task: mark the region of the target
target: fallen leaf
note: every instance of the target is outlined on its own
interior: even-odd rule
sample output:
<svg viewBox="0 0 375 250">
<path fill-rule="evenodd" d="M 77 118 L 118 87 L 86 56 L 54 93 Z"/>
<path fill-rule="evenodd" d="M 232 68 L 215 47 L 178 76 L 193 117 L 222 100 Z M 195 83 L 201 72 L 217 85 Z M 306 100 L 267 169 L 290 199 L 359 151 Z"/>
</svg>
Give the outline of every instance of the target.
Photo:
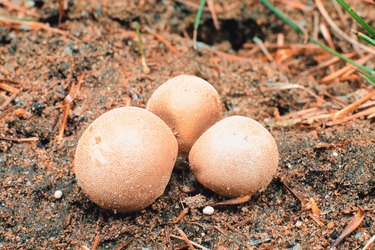
<svg viewBox="0 0 375 250">
<path fill-rule="evenodd" d="M 357 213 L 340 235 L 331 245 L 330 248 L 330 250 L 332 250 L 347 236 L 352 232 L 357 229 L 360 224 L 364 218 L 365 216 L 365 214 L 363 210 L 359 207 L 358 206 L 358 211 Z"/>
<path fill-rule="evenodd" d="M 311 209 L 312 213 L 318 215 L 318 217 L 321 213 L 321 211 L 318 207 L 314 199 L 311 197 L 310 200 L 311 205 Z"/>
</svg>

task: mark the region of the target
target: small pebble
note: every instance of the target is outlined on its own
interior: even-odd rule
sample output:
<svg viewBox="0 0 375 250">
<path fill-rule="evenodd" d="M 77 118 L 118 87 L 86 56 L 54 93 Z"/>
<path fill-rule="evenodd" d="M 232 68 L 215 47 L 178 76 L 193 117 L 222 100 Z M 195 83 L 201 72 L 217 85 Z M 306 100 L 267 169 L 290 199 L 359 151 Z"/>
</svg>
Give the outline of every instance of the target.
<svg viewBox="0 0 375 250">
<path fill-rule="evenodd" d="M 335 157 L 339 156 L 338 155 L 338 153 L 336 152 L 334 152 L 331 154 Z"/>
<path fill-rule="evenodd" d="M 302 222 L 301 221 L 297 221 L 295 225 L 297 226 L 295 227 L 301 227 L 302 226 Z"/>
<path fill-rule="evenodd" d="M 334 228 L 335 224 L 333 222 L 329 222 L 327 226 L 328 229 L 330 229 Z"/>
<path fill-rule="evenodd" d="M 208 215 L 212 215 L 214 212 L 214 208 L 210 206 L 206 206 L 203 210 L 203 214 Z"/>
<path fill-rule="evenodd" d="M 296 244 L 292 249 L 293 250 L 302 250 L 302 248 L 300 244 Z"/>
<path fill-rule="evenodd" d="M 54 198 L 59 199 L 62 197 L 63 193 L 61 190 L 56 190 L 54 194 Z"/>
</svg>

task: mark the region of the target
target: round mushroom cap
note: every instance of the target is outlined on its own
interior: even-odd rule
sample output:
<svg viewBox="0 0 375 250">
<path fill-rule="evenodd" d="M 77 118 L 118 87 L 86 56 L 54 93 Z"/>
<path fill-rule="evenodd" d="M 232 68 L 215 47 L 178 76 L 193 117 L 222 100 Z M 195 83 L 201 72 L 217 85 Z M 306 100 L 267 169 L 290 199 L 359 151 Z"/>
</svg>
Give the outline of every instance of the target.
<svg viewBox="0 0 375 250">
<path fill-rule="evenodd" d="M 133 107 L 123 107 L 114 109 L 98 117 L 84 132 L 78 143 L 74 163 L 78 184 L 89 198 L 100 207 L 118 212 L 129 212 L 141 210 L 151 204 L 163 193 L 168 182 L 177 157 L 178 149 L 177 141 L 168 126 L 156 115 L 144 109 Z"/>
<path fill-rule="evenodd" d="M 271 181 L 277 170 L 279 154 L 276 143 L 272 135 L 259 123 L 253 119 L 241 116 L 233 116 L 225 118 L 214 125 L 210 128 L 196 141 L 191 150 L 189 156 L 189 161 L 192 172 L 200 183 L 207 188 L 215 192 L 224 196 L 235 197 L 250 195 L 266 187 Z"/>
<path fill-rule="evenodd" d="M 147 104 L 147 109 L 159 116 L 172 130 L 176 136 L 179 145 L 179 149 L 182 154 L 188 153 L 196 140 L 211 126 L 221 119 L 223 115 L 219 94 L 211 84 L 204 80 L 198 77 L 189 75 L 180 75 L 169 80 L 156 89 L 150 98 Z"/>
</svg>

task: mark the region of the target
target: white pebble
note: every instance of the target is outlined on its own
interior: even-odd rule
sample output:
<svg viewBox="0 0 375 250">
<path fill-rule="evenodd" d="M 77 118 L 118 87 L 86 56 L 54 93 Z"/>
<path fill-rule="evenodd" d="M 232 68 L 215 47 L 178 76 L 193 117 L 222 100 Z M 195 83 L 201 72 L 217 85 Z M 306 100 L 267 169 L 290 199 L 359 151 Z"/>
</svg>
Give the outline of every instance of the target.
<svg viewBox="0 0 375 250">
<path fill-rule="evenodd" d="M 338 153 L 336 152 L 334 152 L 331 154 L 335 157 L 339 156 L 338 155 Z"/>
<path fill-rule="evenodd" d="M 214 208 L 211 206 L 206 206 L 203 210 L 203 214 L 208 215 L 212 215 L 214 212 Z"/>
<path fill-rule="evenodd" d="M 54 198 L 59 199 L 62 197 L 63 193 L 61 190 L 56 190 L 54 194 Z"/>
</svg>

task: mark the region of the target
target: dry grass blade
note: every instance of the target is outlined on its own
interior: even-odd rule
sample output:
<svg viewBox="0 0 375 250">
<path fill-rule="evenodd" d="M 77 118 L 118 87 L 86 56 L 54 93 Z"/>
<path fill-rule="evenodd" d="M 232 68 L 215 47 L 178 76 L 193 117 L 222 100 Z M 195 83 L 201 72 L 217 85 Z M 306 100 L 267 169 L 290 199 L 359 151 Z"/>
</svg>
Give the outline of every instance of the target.
<svg viewBox="0 0 375 250">
<path fill-rule="evenodd" d="M 330 250 L 334 250 L 335 247 L 338 246 L 341 241 L 347 236 L 351 233 L 358 228 L 365 216 L 365 214 L 363 210 L 359 207 L 357 213 L 340 235 L 331 245 L 330 248 Z"/>
<path fill-rule="evenodd" d="M 321 81 L 323 83 L 328 83 L 341 76 L 344 74 L 345 74 L 352 69 L 353 69 L 353 67 L 352 65 L 348 65 L 344 67 L 331 74 L 324 77 Z M 372 55 L 367 55 L 355 61 L 357 63 L 361 65 L 362 65 L 372 58 L 374 56 Z"/>
<path fill-rule="evenodd" d="M 218 206 L 235 205 L 242 204 L 250 200 L 251 196 L 249 195 L 245 196 L 244 196 L 227 200 L 225 201 L 215 203 L 210 205 L 211 206 Z"/>
<path fill-rule="evenodd" d="M 0 89 L 2 89 L 13 94 L 15 94 L 19 93 L 20 90 L 16 88 L 4 83 L 0 83 Z"/>
<path fill-rule="evenodd" d="M 60 34 L 60 35 L 68 37 L 76 41 L 80 41 L 79 39 L 71 35 L 70 35 L 68 31 L 64 31 L 56 28 L 51 27 L 48 25 L 40 22 L 32 21 L 25 21 L 12 19 L 8 18 L 0 17 L 0 23 L 3 23 L 7 25 L 16 25 L 20 27 L 24 27 L 25 26 L 32 30 L 44 30 L 49 31 L 53 33 Z"/>
<path fill-rule="evenodd" d="M 308 89 L 298 84 L 288 83 L 270 83 L 266 85 L 271 88 L 269 89 L 278 89 L 282 90 L 295 89 L 301 89 L 307 92 L 312 96 L 316 98 L 318 98 L 318 97 L 315 93 Z"/>
<path fill-rule="evenodd" d="M 57 1 L 58 5 L 58 10 L 59 14 L 58 19 L 58 23 L 60 24 L 64 16 L 64 0 L 59 0 Z"/>
<path fill-rule="evenodd" d="M 335 119 L 343 118 L 346 115 L 354 110 L 359 106 L 368 100 L 375 96 L 375 91 L 371 93 L 357 101 L 347 106 L 336 113 L 335 114 L 333 117 Z"/>
<path fill-rule="evenodd" d="M 24 142 L 35 142 L 39 141 L 39 138 L 38 137 L 22 138 L 14 138 L 4 137 L 0 137 L 0 140 L 3 140 L 17 142 L 21 143 Z"/>
<path fill-rule="evenodd" d="M 191 240 L 188 241 L 194 246 L 203 250 L 209 250 L 209 249 L 193 241 L 189 241 Z M 170 237 L 181 240 L 184 240 L 185 242 L 185 239 L 179 236 L 172 234 L 170 234 Z"/>
<path fill-rule="evenodd" d="M 62 120 L 60 129 L 56 139 L 58 143 L 60 143 L 62 139 L 66 127 L 67 121 L 67 119 L 70 113 L 71 105 L 71 104 L 73 101 L 78 95 L 83 82 L 84 76 L 81 76 L 79 79 L 77 84 L 72 85 L 72 86 L 70 89 L 69 93 L 64 99 L 63 103 L 64 111 L 61 120 Z"/>
<path fill-rule="evenodd" d="M 176 228 L 180 235 L 183 239 L 188 245 L 190 250 L 195 250 L 194 246 L 193 245 L 190 241 L 186 235 L 182 230 L 177 227 Z"/>
<path fill-rule="evenodd" d="M 375 239 L 375 235 L 373 235 L 368 241 L 365 246 L 364 246 L 362 250 L 366 250 L 374 243 Z"/>
</svg>

